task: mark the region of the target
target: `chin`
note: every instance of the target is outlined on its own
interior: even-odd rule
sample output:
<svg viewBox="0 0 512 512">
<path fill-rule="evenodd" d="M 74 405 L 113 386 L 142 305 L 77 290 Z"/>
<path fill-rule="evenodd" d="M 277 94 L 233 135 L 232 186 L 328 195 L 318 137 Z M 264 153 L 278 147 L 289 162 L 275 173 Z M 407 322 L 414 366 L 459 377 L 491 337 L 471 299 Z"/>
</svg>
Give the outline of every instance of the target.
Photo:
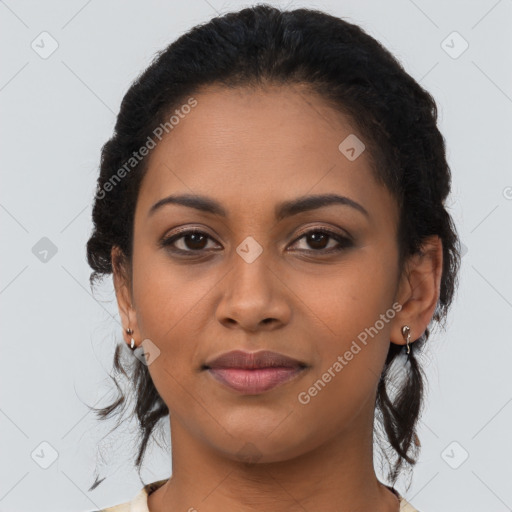
<svg viewBox="0 0 512 512">
<path fill-rule="evenodd" d="M 314 448 L 314 440 L 319 438 L 317 434 L 296 431 L 290 432 L 289 427 L 294 425 L 289 424 L 279 432 L 279 428 L 255 430 L 254 425 L 250 429 L 234 428 L 225 429 L 233 435 L 224 436 L 220 442 L 212 442 L 211 446 L 229 459 L 254 464 L 274 463 L 287 461 L 302 455 L 310 448 Z"/>
</svg>

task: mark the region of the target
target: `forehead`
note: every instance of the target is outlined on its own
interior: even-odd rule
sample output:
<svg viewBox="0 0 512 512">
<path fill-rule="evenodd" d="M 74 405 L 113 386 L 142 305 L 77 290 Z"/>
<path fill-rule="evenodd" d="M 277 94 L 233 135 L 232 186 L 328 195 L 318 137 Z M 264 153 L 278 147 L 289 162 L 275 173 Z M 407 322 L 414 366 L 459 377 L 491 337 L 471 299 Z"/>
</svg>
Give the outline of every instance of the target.
<svg viewBox="0 0 512 512">
<path fill-rule="evenodd" d="M 379 205 L 389 212 L 392 200 L 388 192 L 372 176 L 369 157 L 365 149 L 356 159 L 349 159 L 340 149 L 341 143 L 354 137 L 362 140 L 342 114 L 332 109 L 317 95 L 300 86 L 275 86 L 262 89 L 208 87 L 193 96 L 198 104 L 183 116 L 152 150 L 146 175 L 142 183 L 137 209 L 148 211 L 155 202 L 167 195 L 178 193 L 189 193 L 212 196 L 225 205 L 225 210 L 245 208 L 253 210 L 272 206 L 276 202 L 309 194 L 334 193 L 342 194 L 375 210 Z"/>
</svg>

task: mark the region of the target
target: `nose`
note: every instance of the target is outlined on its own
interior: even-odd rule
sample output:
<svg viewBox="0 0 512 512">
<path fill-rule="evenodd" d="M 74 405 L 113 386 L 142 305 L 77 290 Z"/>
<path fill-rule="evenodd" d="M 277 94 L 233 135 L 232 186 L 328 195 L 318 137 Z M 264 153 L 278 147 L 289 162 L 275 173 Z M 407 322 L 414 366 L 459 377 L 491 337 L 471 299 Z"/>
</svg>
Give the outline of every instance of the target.
<svg viewBox="0 0 512 512">
<path fill-rule="evenodd" d="M 271 330 L 279 328 L 287 324 L 291 317 L 291 293 L 278 272 L 265 257 L 264 251 L 256 260 L 249 263 L 236 253 L 231 269 L 220 283 L 219 290 L 221 294 L 216 310 L 216 319 L 227 328 L 238 328 L 252 332 L 260 330 Z"/>
</svg>

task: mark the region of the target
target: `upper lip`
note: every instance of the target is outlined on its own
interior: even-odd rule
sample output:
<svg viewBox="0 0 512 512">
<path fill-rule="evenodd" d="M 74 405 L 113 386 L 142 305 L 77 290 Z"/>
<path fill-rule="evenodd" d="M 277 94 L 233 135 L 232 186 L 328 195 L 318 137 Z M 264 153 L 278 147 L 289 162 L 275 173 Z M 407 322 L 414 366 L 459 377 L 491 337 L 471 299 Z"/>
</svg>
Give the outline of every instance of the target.
<svg viewBox="0 0 512 512">
<path fill-rule="evenodd" d="M 266 350 L 255 352 L 249 352 L 242 350 L 235 350 L 223 353 L 219 356 L 205 362 L 203 368 L 229 368 L 250 369 L 274 367 L 289 367 L 291 368 L 307 366 L 306 363 L 277 352 Z"/>
</svg>

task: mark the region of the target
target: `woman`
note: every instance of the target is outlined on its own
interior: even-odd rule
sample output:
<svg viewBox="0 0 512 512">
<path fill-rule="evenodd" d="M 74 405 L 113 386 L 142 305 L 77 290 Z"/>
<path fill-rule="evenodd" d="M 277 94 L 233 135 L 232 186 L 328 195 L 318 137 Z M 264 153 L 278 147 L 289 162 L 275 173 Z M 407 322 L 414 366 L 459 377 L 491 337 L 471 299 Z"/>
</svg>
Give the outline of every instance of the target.
<svg viewBox="0 0 512 512">
<path fill-rule="evenodd" d="M 113 137 L 104 145 L 93 213 L 94 230 L 87 246 L 92 282 L 112 272 L 125 343 L 116 347 L 114 368 L 130 377 L 136 396 L 135 413 L 140 424 L 141 442 L 136 464 L 139 468 L 150 436 L 159 420 L 169 415 L 172 450 L 172 477 L 146 484 L 132 501 L 103 510 L 112 511 L 367 511 L 392 512 L 417 510 L 393 487 L 400 473 L 416 464 L 420 443 L 415 431 L 423 399 L 423 372 L 417 358 L 434 322 L 443 320 L 454 295 L 460 259 L 458 235 L 444 204 L 450 190 L 450 175 L 434 100 L 379 43 L 355 25 L 316 10 L 283 11 L 265 4 L 220 16 L 189 31 L 163 51 L 129 89 L 122 102 Z M 376 478 L 373 457 L 374 439 L 378 440 L 389 465 L 388 485 Z M 118 401 L 99 411 L 103 419 L 127 403 L 122 392 Z M 128 364 L 120 361 L 125 352 L 132 358 Z"/>
</svg>

